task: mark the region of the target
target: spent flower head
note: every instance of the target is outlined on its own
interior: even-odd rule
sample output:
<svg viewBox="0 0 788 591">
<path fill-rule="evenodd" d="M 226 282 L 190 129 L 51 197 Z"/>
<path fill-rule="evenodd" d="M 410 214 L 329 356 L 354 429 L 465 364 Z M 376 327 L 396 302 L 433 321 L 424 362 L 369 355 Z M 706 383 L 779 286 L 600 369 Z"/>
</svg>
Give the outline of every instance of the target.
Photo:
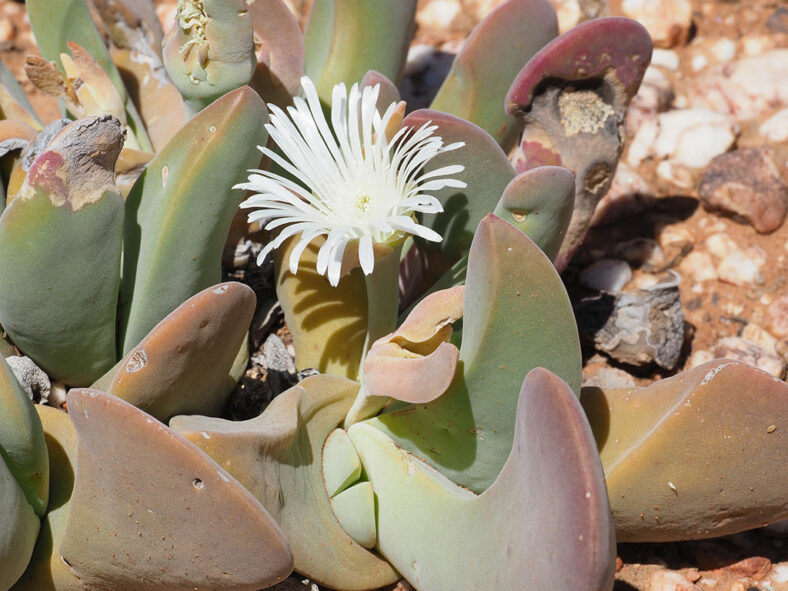
<svg viewBox="0 0 788 591">
<path fill-rule="evenodd" d="M 325 117 L 314 85 L 308 77 L 301 79 L 304 98 L 296 97 L 286 113 L 275 105 L 269 105 L 272 117 L 266 127 L 279 152 L 260 146 L 260 150 L 298 182 L 271 171 L 251 170 L 248 182 L 236 186 L 256 192 L 240 206 L 257 210 L 249 214 L 249 221 L 267 220 L 265 230 L 281 229 L 279 235 L 264 248 L 257 259 L 260 265 L 269 252 L 291 237 L 301 235 L 288 260 L 291 272 L 296 273 L 302 252 L 316 237 L 327 236 L 317 256 L 317 273 L 327 276 L 332 285 L 338 284 L 347 247 L 358 248 L 358 260 L 364 273 L 371 274 L 374 266 L 374 244 L 393 244 L 410 234 L 432 241 L 440 241 L 442 236 L 416 222 L 415 212 L 436 213 L 443 211 L 440 202 L 430 193 L 446 187 L 464 188 L 467 184 L 451 176 L 464 171 L 463 165 L 449 165 L 424 173 L 424 166 L 437 155 L 464 146 L 462 142 L 444 145 L 442 138 L 434 134 L 438 126 L 428 123 L 419 128 L 400 128 L 390 139 L 385 132 L 398 112 L 397 103 L 391 104 L 381 116 L 377 108 L 379 86 L 361 88 L 355 83 L 348 94 L 344 83 L 333 88 L 330 125 Z"/>
</svg>

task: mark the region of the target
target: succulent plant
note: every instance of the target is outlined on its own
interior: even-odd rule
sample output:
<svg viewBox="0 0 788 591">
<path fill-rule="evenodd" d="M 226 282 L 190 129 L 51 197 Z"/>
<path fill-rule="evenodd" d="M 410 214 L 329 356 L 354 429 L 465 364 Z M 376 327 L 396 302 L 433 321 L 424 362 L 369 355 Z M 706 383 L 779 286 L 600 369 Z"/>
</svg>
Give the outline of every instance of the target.
<svg viewBox="0 0 788 591">
<path fill-rule="evenodd" d="M 615 563 L 615 540 L 665 540 L 727 533 L 788 516 L 782 482 L 762 470 L 788 447 L 774 417 L 786 416 L 787 386 L 735 361 L 717 361 L 639 391 L 580 389 L 581 353 L 573 311 L 557 270 L 566 265 L 616 167 L 624 114 L 650 59 L 651 43 L 643 28 L 628 19 L 597 19 L 557 37 L 556 15 L 547 0 L 509 0 L 490 13 L 469 38 L 430 107 L 408 113 L 397 89 L 414 24 L 415 1 L 315 0 L 304 33 L 281 0 L 179 0 L 175 22 L 165 37 L 149 1 L 140 0 L 28 0 L 28 12 L 43 58 L 28 60 L 27 75 L 42 89 L 60 98 L 68 119 L 44 126 L 7 69 L 0 68 L 0 151 L 4 192 L 0 201 L 0 321 L 12 344 L 0 339 L 3 356 L 19 350 L 68 387 L 67 412 L 30 403 L 5 362 L 0 360 L 0 468 L 0 590 L 155 589 L 260 589 L 282 580 L 293 569 L 334 590 L 374 589 L 405 577 L 416 589 L 557 588 L 610 591 Z M 257 417 L 241 422 L 217 418 L 247 361 L 247 331 L 256 303 L 251 288 L 221 282 L 221 254 L 243 198 L 242 188 L 252 192 L 244 204 L 271 240 L 260 258 L 275 250 L 277 292 L 301 367 L 321 371 L 280 395 Z M 741 424 L 728 409 L 744 396 L 748 407 Z"/>
</svg>

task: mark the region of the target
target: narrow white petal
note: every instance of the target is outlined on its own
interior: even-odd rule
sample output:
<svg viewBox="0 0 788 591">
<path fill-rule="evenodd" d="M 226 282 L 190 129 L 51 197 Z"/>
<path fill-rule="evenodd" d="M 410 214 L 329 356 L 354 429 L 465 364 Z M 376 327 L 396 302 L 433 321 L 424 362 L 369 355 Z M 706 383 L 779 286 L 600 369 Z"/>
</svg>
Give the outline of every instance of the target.
<svg viewBox="0 0 788 591">
<path fill-rule="evenodd" d="M 372 272 L 374 265 L 374 255 L 372 238 L 368 233 L 359 239 L 359 259 L 360 265 L 364 273 L 368 275 Z"/>
</svg>

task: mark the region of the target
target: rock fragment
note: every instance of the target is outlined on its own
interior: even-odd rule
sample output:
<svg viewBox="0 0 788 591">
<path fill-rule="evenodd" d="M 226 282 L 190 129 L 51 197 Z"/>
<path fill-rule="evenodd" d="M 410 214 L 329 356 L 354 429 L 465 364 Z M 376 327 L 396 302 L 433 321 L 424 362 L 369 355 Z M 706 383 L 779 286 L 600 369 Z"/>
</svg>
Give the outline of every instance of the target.
<svg viewBox="0 0 788 591">
<path fill-rule="evenodd" d="M 702 178 L 699 189 L 702 204 L 708 210 L 721 213 L 749 223 L 760 233 L 770 233 L 781 226 L 788 212 L 788 187 L 783 180 L 773 158 L 772 152 L 765 148 L 748 148 L 738 150 L 715 157 Z"/>
<path fill-rule="evenodd" d="M 603 292 L 600 296 L 581 300 L 575 307 L 578 325 L 582 337 L 593 342 L 596 349 L 623 363 L 635 366 L 648 366 L 654 363 L 665 369 L 672 369 L 678 361 L 684 341 L 684 320 L 678 288 L 679 276 L 674 272 L 670 272 L 661 282 L 649 288 L 617 293 Z"/>
<path fill-rule="evenodd" d="M 46 403 L 49 397 L 51 384 L 48 376 L 42 369 L 37 366 L 33 360 L 26 356 L 10 356 L 5 359 L 15 376 L 21 387 L 32 401 L 37 402 Z"/>
<path fill-rule="evenodd" d="M 722 114 L 728 114 L 743 120 L 752 119 L 788 106 L 788 49 L 775 49 L 762 54 L 748 57 L 710 69 L 699 78 L 692 93 L 691 103 L 694 107 L 711 109 Z"/>
<path fill-rule="evenodd" d="M 778 355 L 770 353 L 757 345 L 741 337 L 724 337 L 717 342 L 712 350 L 716 358 L 727 358 L 737 360 L 755 367 L 764 371 L 777 378 L 782 378 L 785 371 L 785 363 Z"/>
<path fill-rule="evenodd" d="M 602 259 L 595 262 L 581 272 L 580 277 L 581 283 L 592 289 L 603 291 L 616 292 L 620 291 L 632 278 L 632 272 L 630 266 L 625 261 L 616 259 Z"/>
<path fill-rule="evenodd" d="M 637 20 L 646 27 L 653 39 L 656 47 L 665 48 L 670 48 L 683 45 L 687 42 L 692 22 L 692 6 L 689 0 L 623 0 L 621 7 L 624 15 Z"/>
</svg>

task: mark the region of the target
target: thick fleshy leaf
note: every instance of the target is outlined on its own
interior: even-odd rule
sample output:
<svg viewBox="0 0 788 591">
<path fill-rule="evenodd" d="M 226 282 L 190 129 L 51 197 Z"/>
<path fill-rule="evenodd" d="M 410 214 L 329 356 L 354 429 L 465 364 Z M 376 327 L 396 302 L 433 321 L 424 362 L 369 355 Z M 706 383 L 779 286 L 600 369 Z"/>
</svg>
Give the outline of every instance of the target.
<svg viewBox="0 0 788 591">
<path fill-rule="evenodd" d="M 784 382 L 750 366 L 732 360 L 714 360 L 647 387 L 614 389 L 583 388 L 581 398 L 596 438 L 605 472 L 618 541 L 667 541 L 721 536 L 788 518 L 787 478 L 784 466 L 788 451 L 788 387 Z"/>
<path fill-rule="evenodd" d="M 43 516 L 47 508 L 49 484 L 49 466 L 43 429 L 33 404 L 21 387 L 4 359 L 0 357 L 0 428 L 0 463 L 4 462 L 21 487 L 26 499 L 39 517 Z"/>
<path fill-rule="evenodd" d="M 347 591 L 376 589 L 397 580 L 398 575 L 387 562 L 354 542 L 340 526 L 332 510 L 323 480 L 322 451 L 327 438 L 344 419 L 358 388 L 358 383 L 335 376 L 319 375 L 308 378 L 276 398 L 259 417 L 246 421 L 234 422 L 214 418 L 189 416 L 174 417 L 169 423 L 223 466 L 262 502 L 279 524 L 289 541 L 295 563 L 295 570 L 318 584 Z"/>
<path fill-rule="evenodd" d="M 495 215 L 507 221 L 522 231 L 552 260 L 556 258 L 569 225 L 574 203 L 574 175 L 566 168 L 554 166 L 545 166 L 532 169 L 520 174 L 509 183 L 494 211 Z"/>
<path fill-rule="evenodd" d="M 467 253 L 478 224 L 483 217 L 493 211 L 505 188 L 516 174 L 505 153 L 490 135 L 474 124 L 455 116 L 428 109 L 422 109 L 410 113 L 404 120 L 401 126 L 418 128 L 429 122 L 438 126 L 436 133 L 445 143 L 464 142 L 464 147 L 434 157 L 424 168 L 425 173 L 455 164 L 463 165 L 466 169 L 454 177 L 468 184 L 466 189 L 459 189 L 448 187 L 434 193 L 443 206 L 444 212 L 436 214 L 422 214 L 422 223 L 442 236 L 442 242 L 416 241 L 417 248 L 410 251 L 408 257 L 418 257 L 420 261 L 410 266 L 408 281 L 418 284 L 410 289 L 417 294 L 422 292 L 446 272 L 450 266 Z"/>
<path fill-rule="evenodd" d="M 319 238 L 305 249 L 301 257 L 297 274 L 293 275 L 289 269 L 289 257 L 298 240 L 290 239 L 276 251 L 276 292 L 284 313 L 286 323 L 293 336 L 297 369 L 315 368 L 324 373 L 339 375 L 354 379 L 358 376 L 367 325 L 367 311 L 366 288 L 363 274 L 360 269 L 355 269 L 341 278 L 337 287 L 332 287 L 326 278 L 316 272 L 317 254 L 323 239 Z"/>
<path fill-rule="evenodd" d="M 265 107 L 261 99 L 247 86 L 227 94 L 205 109 L 185 126 L 150 163 L 133 188 L 126 201 L 123 278 L 121 284 L 120 318 L 122 354 L 126 354 L 167 315 L 189 297 L 221 281 L 221 257 L 232 219 L 243 197 L 243 191 L 231 187 L 245 178 L 246 170 L 259 164 L 259 153 L 255 147 L 266 143 L 267 134 L 263 126 L 267 120 Z"/>
<path fill-rule="evenodd" d="M 322 453 L 323 475 L 324 482 L 328 496 L 333 497 L 340 493 L 361 478 L 361 464 L 357 454 L 345 430 L 336 428 L 327 438 Z"/>
<path fill-rule="evenodd" d="M 291 102 L 291 97 L 300 93 L 300 82 L 304 69 L 304 44 L 303 35 L 297 19 L 282 0 L 254 0 L 248 5 L 252 17 L 256 49 L 258 53 L 257 66 L 249 85 L 267 102 L 273 102 L 282 107 Z"/>
<path fill-rule="evenodd" d="M 507 186 L 497 204 L 493 213 L 511 224 L 524 233 L 553 261 L 556 257 L 570 221 L 574 200 L 574 175 L 566 169 L 556 166 L 545 166 L 528 170 L 515 177 Z M 465 283 L 468 257 L 464 255 L 429 289 L 428 293 L 451 288 Z"/>
<path fill-rule="evenodd" d="M 13 345 L 7 338 L 7 336 L 1 325 L 0 328 L 0 356 L 5 357 L 16 355 L 18 355 Z"/>
<path fill-rule="evenodd" d="M 359 82 L 368 70 L 373 69 L 395 82 L 399 80 L 413 33 L 417 0 L 398 0 L 394 2 L 381 2 L 377 0 L 314 0 L 305 32 L 305 72 L 315 83 L 322 102 L 330 105 L 333 86 L 343 81 L 348 87 Z"/>
<path fill-rule="evenodd" d="M 165 318 L 115 367 L 94 386 L 131 403 L 159 420 L 165 421 L 177 414 L 200 414 L 215 415 L 220 413 L 235 383 L 230 375 L 240 344 L 246 345 L 246 334 L 255 309 L 256 298 L 252 289 L 242 283 L 230 282 L 208 288 L 187 300 Z"/>
<path fill-rule="evenodd" d="M 506 97 L 506 112 L 523 117 L 524 128 L 520 146 L 513 159 L 518 172 L 542 165 L 562 165 L 576 173 L 575 208 L 567 235 L 556 262 L 557 269 L 563 269 L 583 239 L 598 201 L 608 191 L 623 146 L 625 113 L 630 101 L 637 91 L 651 57 L 652 41 L 646 29 L 636 21 L 620 17 L 593 19 L 568 31 L 540 50 L 518 74 Z"/>
<path fill-rule="evenodd" d="M 509 0 L 492 11 L 474 30 L 455 59 L 452 68 L 430 107 L 461 117 L 479 126 L 492 136 L 508 152 L 517 142 L 522 125 L 515 117 L 506 113 L 503 107 L 507 91 L 518 72 L 540 49 L 558 35 L 558 25 L 555 10 L 549 0 Z"/>
<path fill-rule="evenodd" d="M 458 348 L 448 342 L 452 335 L 452 323 L 462 317 L 463 286 L 431 293 L 418 303 L 399 328 L 392 333 L 376 341 L 369 350 L 364 360 L 362 388 L 345 422 L 348 425 L 373 416 L 391 399 L 412 403 L 425 403 L 436 399 L 448 389 L 453 380 L 459 356 Z"/>
<path fill-rule="evenodd" d="M 354 541 L 365 548 L 373 548 L 376 543 L 376 508 L 375 495 L 371 483 L 365 481 L 352 486 L 331 499 L 331 506 L 337 519 L 343 528 Z"/>
<path fill-rule="evenodd" d="M 365 74 L 360 83 L 360 87 L 380 85 L 377 106 L 379 112 L 383 114 L 390 104 L 401 102 L 401 96 L 397 87 L 391 80 L 381 73 L 374 70 L 368 70 Z"/>
<path fill-rule="evenodd" d="M 518 391 L 526 374 L 535 367 L 547 368 L 566 381 L 575 392 L 579 392 L 581 363 L 580 348 L 576 325 L 566 290 L 551 262 L 527 236 L 511 225 L 491 214 L 480 223 L 471 250 L 463 302 L 463 328 L 459 371 L 447 393 L 429 403 L 393 409 L 368 422 L 389 435 L 400 445 L 435 467 L 454 482 L 477 492 L 486 490 L 498 475 L 512 447 Z"/>
<path fill-rule="evenodd" d="M 40 130 L 43 126 L 29 100 L 10 69 L 0 59 L 0 119 L 9 119 L 24 123 L 32 127 L 33 129 Z"/>
<path fill-rule="evenodd" d="M 48 406 L 36 405 L 35 409 L 39 415 L 45 435 L 50 468 L 49 501 L 46 515 L 41 522 L 41 529 L 27 569 L 11 591 L 84 591 L 82 584 L 61 557 L 58 551 L 66 526 L 74 482 L 74 475 L 77 457 L 77 434 L 70 417 L 66 412 Z"/>
<path fill-rule="evenodd" d="M 154 149 L 159 151 L 185 122 L 185 112 L 181 94 L 167 77 L 162 60 L 161 50 L 163 33 L 152 2 L 148 0 L 92 0 L 110 41 L 109 49 L 112 61 L 120 72 L 130 97 L 142 118 Z"/>
<path fill-rule="evenodd" d="M 163 61 L 169 76 L 184 98 L 188 116 L 192 116 L 227 93 L 235 90 L 249 83 L 256 68 L 256 60 L 253 25 L 249 4 L 246 0 L 189 0 L 179 3 L 179 12 L 163 40 Z"/>
<path fill-rule="evenodd" d="M 500 589 L 570 589 L 578 591 L 608 591 L 612 588 L 615 565 L 615 540 L 602 470 L 594 445 L 593 437 L 574 393 L 563 381 L 544 369 L 534 369 L 523 383 L 516 412 L 513 446 L 500 475 L 488 490 L 477 496 L 447 480 L 443 475 L 402 449 L 386 435 L 362 422 L 348 430 L 377 496 L 378 537 L 377 548 L 418 591 Z"/>
<path fill-rule="evenodd" d="M 38 48 L 44 58 L 50 61 L 58 62 L 61 54 L 68 53 L 67 42 L 73 42 L 84 48 L 98 63 L 110 77 L 118 93 L 124 102 L 129 123 L 142 150 L 152 149 L 144 127 L 133 103 L 129 98 L 119 72 L 113 63 L 109 52 L 93 22 L 85 0 L 28 0 L 25 5 Z"/>
<path fill-rule="evenodd" d="M 64 128 L 33 163 L 22 188 L 0 218 L 0 322 L 18 347 L 53 377 L 72 385 L 85 385 L 95 380 L 115 363 L 115 331 L 123 220 L 123 201 L 114 184 L 114 166 L 123 141 L 120 123 L 108 115 L 75 121 Z"/>
<path fill-rule="evenodd" d="M 283 580 L 292 570 L 292 558 L 280 529 L 256 499 L 217 464 L 181 436 L 128 403 L 94 390 L 78 389 L 68 393 L 68 407 L 79 439 L 75 482 L 66 529 L 58 551 L 86 588 L 145 590 L 168 589 L 174 591 L 213 590 L 255 591 Z"/>
<path fill-rule="evenodd" d="M 0 524 L 0 589 L 8 589 L 22 575 L 31 557 L 40 527 L 40 521 L 15 478 L 0 456 Z"/>
</svg>

